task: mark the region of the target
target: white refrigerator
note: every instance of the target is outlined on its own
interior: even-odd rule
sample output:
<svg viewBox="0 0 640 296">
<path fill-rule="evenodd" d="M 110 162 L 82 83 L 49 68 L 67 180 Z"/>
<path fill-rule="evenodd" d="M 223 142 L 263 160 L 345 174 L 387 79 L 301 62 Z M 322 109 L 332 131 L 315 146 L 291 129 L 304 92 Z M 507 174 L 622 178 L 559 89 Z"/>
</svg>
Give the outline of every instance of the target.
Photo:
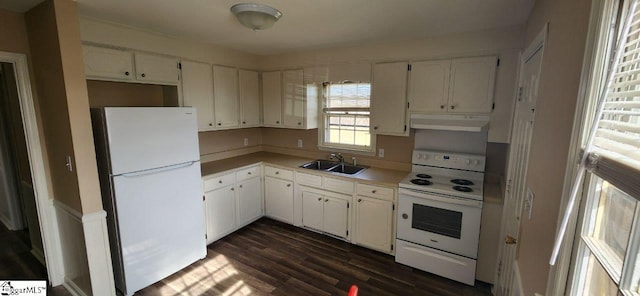
<svg viewBox="0 0 640 296">
<path fill-rule="evenodd" d="M 116 288 L 122 295 L 130 295 L 168 276 L 206 256 L 205 228 L 196 115 L 195 109 L 186 107 L 107 107 L 91 110 L 103 202 L 106 213 Z"/>
</svg>

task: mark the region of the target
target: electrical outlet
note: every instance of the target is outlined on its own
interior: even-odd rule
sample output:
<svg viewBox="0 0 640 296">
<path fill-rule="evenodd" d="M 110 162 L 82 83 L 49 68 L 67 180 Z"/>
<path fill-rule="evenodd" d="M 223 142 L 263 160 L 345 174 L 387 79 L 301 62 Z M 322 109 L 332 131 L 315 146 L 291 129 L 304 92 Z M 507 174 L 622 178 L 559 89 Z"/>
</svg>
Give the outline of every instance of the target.
<svg viewBox="0 0 640 296">
<path fill-rule="evenodd" d="M 379 157 L 383 158 L 384 156 L 384 149 L 380 148 L 379 150 L 378 148 L 378 157 Z"/>
<path fill-rule="evenodd" d="M 298 148 L 302 148 L 303 146 L 303 141 L 302 139 L 298 139 L 297 142 L 297 146 Z"/>
<path fill-rule="evenodd" d="M 244 138 L 244 146 L 248 146 L 249 144 L 249 139 L 248 138 Z"/>
<path fill-rule="evenodd" d="M 534 195 L 530 188 L 527 188 L 527 193 L 526 198 L 524 202 L 524 211 L 527 215 L 529 220 L 531 219 L 534 196 Z"/>
</svg>

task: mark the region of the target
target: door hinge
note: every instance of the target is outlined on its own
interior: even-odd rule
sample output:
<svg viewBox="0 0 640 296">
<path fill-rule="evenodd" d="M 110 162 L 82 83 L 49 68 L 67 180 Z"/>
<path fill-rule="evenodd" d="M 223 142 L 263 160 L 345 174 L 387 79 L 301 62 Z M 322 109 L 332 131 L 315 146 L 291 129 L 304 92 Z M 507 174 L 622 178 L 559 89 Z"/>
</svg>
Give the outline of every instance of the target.
<svg viewBox="0 0 640 296">
<path fill-rule="evenodd" d="M 349 202 L 348 204 L 347 202 L 347 208 L 351 207 L 350 206 Z"/>
<path fill-rule="evenodd" d="M 407 108 L 410 109 L 410 102 L 407 102 Z"/>
<path fill-rule="evenodd" d="M 395 204 L 392 204 L 392 211 L 396 210 L 395 209 Z"/>
<path fill-rule="evenodd" d="M 500 59 L 497 59 L 497 67 L 499 67 L 500 63 Z"/>
<path fill-rule="evenodd" d="M 524 86 L 523 88 L 522 86 L 518 88 L 518 95 L 517 93 L 518 100 L 519 102 L 523 100 L 524 90 Z"/>
<path fill-rule="evenodd" d="M 411 71 L 412 69 L 412 65 L 410 64 L 408 64 L 408 71 Z"/>
<path fill-rule="evenodd" d="M 203 195 L 202 198 L 203 201 L 205 201 L 205 195 Z"/>
<path fill-rule="evenodd" d="M 206 233 L 205 236 L 205 240 L 208 239 L 208 235 Z"/>
<path fill-rule="evenodd" d="M 405 123 L 404 128 L 404 132 L 408 131 L 407 130 L 407 126 Z"/>
<path fill-rule="evenodd" d="M 182 68 L 181 62 L 178 62 L 178 66 L 177 64 L 178 68 L 179 69 L 181 70 Z"/>
<path fill-rule="evenodd" d="M 346 231 L 346 235 L 348 236 L 349 235 L 349 231 L 347 229 Z"/>
<path fill-rule="evenodd" d="M 495 110 L 495 103 L 492 103 L 492 110 Z"/>
<path fill-rule="evenodd" d="M 391 251 L 393 251 L 394 247 L 392 243 L 391 246 Z"/>
</svg>

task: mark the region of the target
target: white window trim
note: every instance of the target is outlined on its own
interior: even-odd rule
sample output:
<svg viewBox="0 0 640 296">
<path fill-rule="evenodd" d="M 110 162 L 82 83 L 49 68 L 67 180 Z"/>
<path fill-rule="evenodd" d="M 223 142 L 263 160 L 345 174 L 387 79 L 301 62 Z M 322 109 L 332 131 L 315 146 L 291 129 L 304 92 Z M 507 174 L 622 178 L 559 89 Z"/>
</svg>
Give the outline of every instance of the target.
<svg viewBox="0 0 640 296">
<path fill-rule="evenodd" d="M 325 142 L 325 138 L 327 121 L 327 116 L 325 112 L 326 102 L 325 86 L 321 85 L 319 92 L 319 106 L 318 117 L 319 121 L 318 134 L 318 149 L 322 151 L 328 151 L 361 155 L 372 156 L 376 156 L 376 148 L 377 138 L 376 134 L 370 132 L 370 137 L 371 145 L 365 149 L 361 149 L 360 146 L 345 145 Z M 371 121 L 371 112 L 369 115 Z"/>
</svg>

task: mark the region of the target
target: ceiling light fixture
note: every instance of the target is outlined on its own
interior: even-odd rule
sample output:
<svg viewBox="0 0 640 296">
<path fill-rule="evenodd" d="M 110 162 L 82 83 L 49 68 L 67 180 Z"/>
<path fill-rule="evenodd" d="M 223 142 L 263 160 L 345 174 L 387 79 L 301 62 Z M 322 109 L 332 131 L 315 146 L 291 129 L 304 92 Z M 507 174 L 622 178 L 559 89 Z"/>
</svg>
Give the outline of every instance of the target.
<svg viewBox="0 0 640 296">
<path fill-rule="evenodd" d="M 280 11 L 272 7 L 260 4 L 246 3 L 242 3 L 231 6 L 232 13 L 236 16 L 239 22 L 246 27 L 255 31 L 266 29 L 272 26 L 282 15 Z"/>
</svg>

